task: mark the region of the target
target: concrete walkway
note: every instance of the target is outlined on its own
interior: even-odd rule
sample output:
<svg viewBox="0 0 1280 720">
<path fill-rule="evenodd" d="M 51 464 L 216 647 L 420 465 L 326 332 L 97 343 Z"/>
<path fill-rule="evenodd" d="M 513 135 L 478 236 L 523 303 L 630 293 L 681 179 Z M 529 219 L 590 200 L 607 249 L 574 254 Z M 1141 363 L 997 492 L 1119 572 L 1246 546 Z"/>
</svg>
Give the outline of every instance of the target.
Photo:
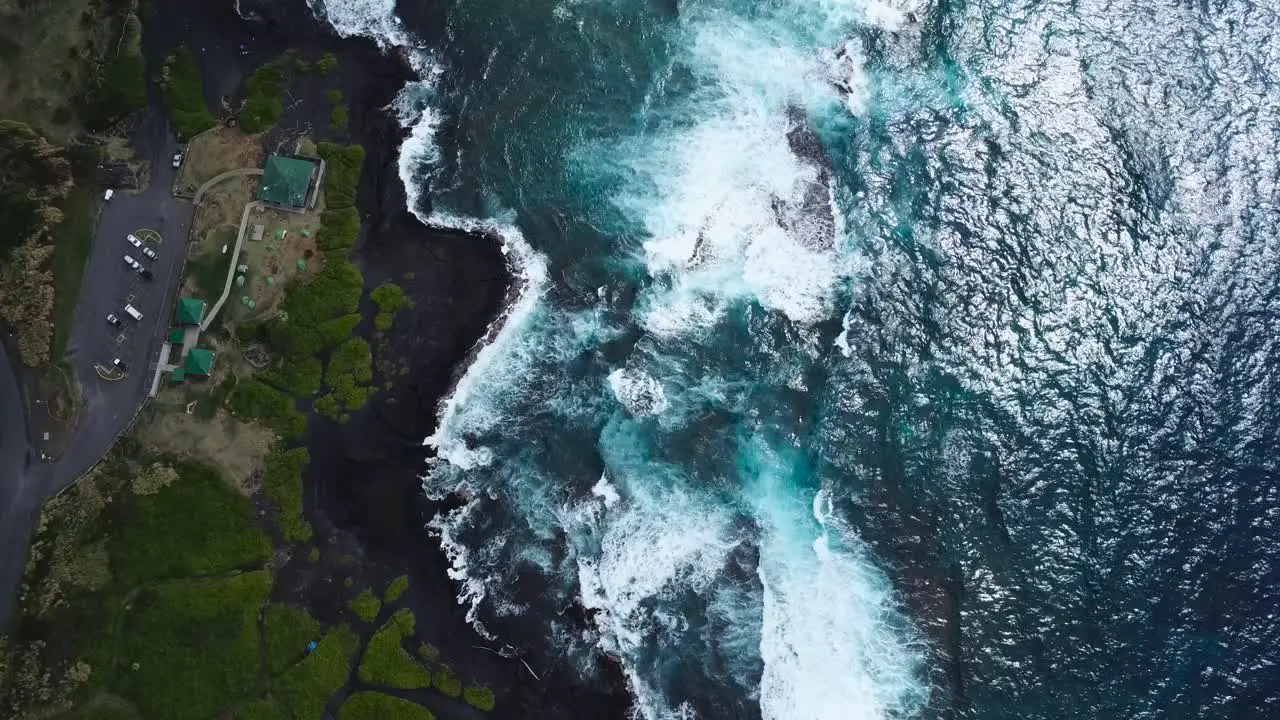
<svg viewBox="0 0 1280 720">
<path fill-rule="evenodd" d="M 198 207 L 204 194 L 213 186 L 225 180 L 235 177 L 242 177 L 259 176 L 263 175 L 264 170 L 260 168 L 246 168 L 228 171 L 220 174 L 207 181 L 198 189 L 193 198 L 192 203 Z"/>
<path fill-rule="evenodd" d="M 215 318 L 230 294 L 236 272 L 238 256 L 241 250 L 251 212 L 262 208 L 262 203 L 255 201 L 246 204 L 243 212 L 235 245 L 232 254 L 223 291 L 221 295 L 206 315 L 200 326 L 201 332 L 206 331 Z"/>
</svg>

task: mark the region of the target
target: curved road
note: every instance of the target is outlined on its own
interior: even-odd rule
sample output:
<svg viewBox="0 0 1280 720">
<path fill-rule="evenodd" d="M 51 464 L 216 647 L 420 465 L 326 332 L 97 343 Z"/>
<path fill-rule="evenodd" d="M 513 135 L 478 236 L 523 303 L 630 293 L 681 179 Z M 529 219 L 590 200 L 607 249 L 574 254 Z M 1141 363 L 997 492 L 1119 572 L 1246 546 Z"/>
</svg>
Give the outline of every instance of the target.
<svg viewBox="0 0 1280 720">
<path fill-rule="evenodd" d="M 102 209 L 86 268 L 65 359 L 74 367 L 83 397 L 79 424 L 65 453 L 56 462 L 39 463 L 39 452 L 28 435 L 17 379 L 7 357 L 0 361 L 0 630 L 8 624 L 37 516 L 45 501 L 71 485 L 100 461 L 129 426 L 147 397 L 151 374 L 166 336 L 179 283 L 193 211 L 192 204 L 173 198 L 170 191 L 176 173 L 169 160 L 179 148 L 163 118 L 152 116 L 132 137 L 139 156 L 151 161 L 151 183 L 139 192 L 119 193 Z M 124 239 L 126 234 L 142 228 L 156 229 L 164 240 L 157 247 L 158 259 L 149 263 L 155 278 L 143 282 L 123 263 L 123 255 L 130 250 Z M 144 321 L 124 326 L 131 336 L 118 346 L 112 340 L 115 330 L 104 321 L 108 311 L 123 317 L 122 305 L 130 291 L 137 293 L 131 301 L 143 314 Z M 94 364 L 122 357 L 131 371 L 119 382 L 102 381 L 94 369 Z"/>
</svg>

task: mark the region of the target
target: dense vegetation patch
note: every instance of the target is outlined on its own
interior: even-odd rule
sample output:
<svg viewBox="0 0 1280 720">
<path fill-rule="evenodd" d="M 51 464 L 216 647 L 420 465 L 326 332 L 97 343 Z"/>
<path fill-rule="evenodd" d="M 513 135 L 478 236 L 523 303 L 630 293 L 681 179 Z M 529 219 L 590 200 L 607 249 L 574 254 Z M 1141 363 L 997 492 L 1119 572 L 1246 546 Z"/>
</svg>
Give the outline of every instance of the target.
<svg viewBox="0 0 1280 720">
<path fill-rule="evenodd" d="M 188 720 L 193 717 L 208 717 L 254 688 L 259 676 L 257 620 L 258 610 L 270 590 L 270 576 L 263 570 L 220 579 L 176 582 L 142 590 L 126 619 L 120 638 L 120 664 L 130 669 L 117 675 L 116 690 L 142 711 L 143 716 L 153 720 Z"/>
<path fill-rule="evenodd" d="M 248 500 L 228 490 L 225 480 L 209 467 L 189 462 L 174 465 L 181 482 L 172 482 L 153 494 L 136 494 L 119 508 L 116 528 L 109 537 L 112 572 L 120 583 L 130 587 L 147 581 L 168 578 L 214 575 L 241 568 L 259 566 L 270 558 L 271 546 L 265 535 L 255 527 L 253 508 Z"/>
<path fill-rule="evenodd" d="M 296 397 L 304 397 L 316 394 L 321 388 L 323 372 L 323 364 L 319 359 L 310 355 L 291 359 L 263 372 L 258 376 L 262 381 Z"/>
<path fill-rule="evenodd" d="M 410 701 L 376 692 L 361 692 L 353 695 L 344 703 L 339 713 L 339 720 L 435 720 L 435 715 L 428 709 Z"/>
<path fill-rule="evenodd" d="M 319 639 L 321 634 L 320 624 L 304 610 L 276 603 L 267 606 L 263 613 L 263 620 L 267 670 L 273 675 L 285 670 L 288 666 L 304 657 L 306 645 L 311 641 Z"/>
<path fill-rule="evenodd" d="M 303 514 L 302 491 L 302 472 L 310 461 L 309 451 L 303 447 L 268 455 L 263 481 L 263 492 L 277 510 L 277 521 L 287 541 L 306 541 L 312 537 L 313 531 Z"/>
<path fill-rule="evenodd" d="M 24 124 L 0 119 L 0 229 L 0 320 L 16 331 L 18 350 L 25 365 L 35 366 L 50 360 L 51 322 L 55 298 L 54 275 L 49 264 L 55 253 L 53 233 L 64 217 L 59 205 L 72 187 L 71 165 L 64 151 Z"/>
<path fill-rule="evenodd" d="M 401 309 L 410 306 L 411 302 L 401 286 L 393 282 L 384 282 L 372 291 L 370 297 L 380 310 L 375 319 L 375 327 L 381 331 L 389 330 L 393 324 L 396 312 Z"/>
<path fill-rule="evenodd" d="M 409 582 L 407 576 L 401 575 L 393 580 L 388 586 L 384 596 L 386 603 L 395 603 L 408 588 Z"/>
<path fill-rule="evenodd" d="M 358 646 L 358 638 L 347 628 L 343 626 L 329 632 L 320 642 L 316 650 L 276 679 L 275 686 L 279 697 L 297 718 L 322 718 L 327 701 L 335 692 L 346 684 L 354 654 Z"/>
<path fill-rule="evenodd" d="M 485 686 L 469 686 L 464 689 L 463 696 L 466 702 L 476 708 L 485 711 L 489 711 L 493 709 L 495 705 L 495 698 L 492 690 Z"/>
<path fill-rule="evenodd" d="M 339 130 L 346 130 L 349 120 L 348 107 L 340 90 L 331 90 L 325 93 L 330 106 L 330 124 L 332 128 Z"/>
<path fill-rule="evenodd" d="M 161 72 L 159 83 L 161 87 L 164 103 L 174 130 L 181 138 L 190 138 L 216 125 L 216 120 L 205 104 L 202 76 L 195 58 L 189 49 L 182 46 L 167 58 Z"/>
<path fill-rule="evenodd" d="M 281 117 L 284 108 L 283 99 L 290 79 L 291 57 L 283 56 L 261 66 L 245 81 L 245 102 L 238 115 L 240 127 L 245 133 L 254 134 L 267 130 Z"/>
<path fill-rule="evenodd" d="M 236 384 L 227 400 L 227 407 L 234 414 L 242 418 L 256 421 L 270 428 L 287 441 L 296 442 L 306 434 L 306 418 L 297 409 L 293 398 L 255 379 L 248 379 Z"/>
<path fill-rule="evenodd" d="M 128 116 L 146 107 L 146 84 L 145 61 L 140 51 L 141 27 L 136 15 L 128 14 L 116 19 L 113 23 L 119 26 L 119 39 L 113 52 L 98 65 L 89 80 L 87 91 L 81 95 L 80 113 L 85 126 L 93 130 L 104 130 Z"/>
<path fill-rule="evenodd" d="M 325 75 L 331 74 L 338 66 L 338 61 L 336 56 L 329 51 L 316 61 L 314 66 L 316 71 L 320 74 Z"/>
<path fill-rule="evenodd" d="M 372 380 L 372 353 L 368 342 L 361 337 L 351 337 L 332 354 L 325 372 L 324 385 L 331 392 L 316 402 L 316 410 L 337 420 L 339 413 L 361 409 L 374 391 L 369 384 Z"/>
<path fill-rule="evenodd" d="M 375 594 L 369 589 L 365 589 L 355 598 L 350 601 L 349 605 L 359 618 L 360 617 L 366 623 L 375 621 L 381 609 L 381 602 Z"/>
<path fill-rule="evenodd" d="M 370 640 L 358 672 L 361 682 L 401 689 L 416 689 L 431 687 L 431 673 L 414 659 L 402 646 L 403 639 L 414 633 L 415 618 L 409 609 L 400 609 Z"/>
<path fill-rule="evenodd" d="M 260 699 L 248 703 L 234 711 L 234 720 L 293 720 L 287 711 L 274 700 Z"/>
</svg>

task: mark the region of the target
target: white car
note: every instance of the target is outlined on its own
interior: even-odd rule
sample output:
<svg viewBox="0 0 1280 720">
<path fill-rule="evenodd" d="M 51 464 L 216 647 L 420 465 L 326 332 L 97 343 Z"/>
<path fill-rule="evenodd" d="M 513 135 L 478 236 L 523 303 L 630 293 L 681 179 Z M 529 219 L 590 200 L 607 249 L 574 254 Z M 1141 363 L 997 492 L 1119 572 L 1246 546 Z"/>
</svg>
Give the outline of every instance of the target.
<svg viewBox="0 0 1280 720">
<path fill-rule="evenodd" d="M 178 168 L 181 166 L 182 158 L 182 153 L 174 153 L 172 160 L 172 168 Z"/>
<path fill-rule="evenodd" d="M 141 264 L 130 256 L 128 255 L 123 256 L 126 265 L 127 265 L 134 270 L 139 272 L 144 268 Z"/>
<path fill-rule="evenodd" d="M 114 314 L 109 313 L 105 316 L 108 323 L 114 326 L 120 325 L 120 321 Z"/>
<path fill-rule="evenodd" d="M 142 241 L 133 234 L 127 234 L 127 241 L 132 245 L 140 250 L 142 254 L 150 259 L 154 260 L 158 258 L 157 254 L 153 250 L 148 247 L 143 245 Z"/>
</svg>

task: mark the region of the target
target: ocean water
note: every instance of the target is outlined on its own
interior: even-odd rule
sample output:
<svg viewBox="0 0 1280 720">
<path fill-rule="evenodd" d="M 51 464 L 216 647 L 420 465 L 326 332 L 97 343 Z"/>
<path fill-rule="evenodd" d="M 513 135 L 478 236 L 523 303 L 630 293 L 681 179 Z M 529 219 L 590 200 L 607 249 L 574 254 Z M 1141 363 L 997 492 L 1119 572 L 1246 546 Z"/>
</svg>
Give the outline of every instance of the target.
<svg viewBox="0 0 1280 720">
<path fill-rule="evenodd" d="M 1280 718 L 1280 344 L 1280 249 L 1276 151 L 1280 144 L 1280 21 L 1275 4 L 1243 2 L 869 2 L 865 0 L 449 0 L 443 26 L 416 27 L 392 0 L 317 0 L 316 11 L 338 31 L 406 49 L 420 75 L 394 107 L 410 132 L 399 161 L 413 210 L 427 223 L 490 230 L 500 236 L 522 287 L 443 407 L 423 490 L 438 497 L 462 489 L 472 501 L 434 520 L 475 627 L 500 642 L 503 619 L 520 618 L 587 675 L 599 650 L 619 658 L 643 718 Z"/>
</svg>

